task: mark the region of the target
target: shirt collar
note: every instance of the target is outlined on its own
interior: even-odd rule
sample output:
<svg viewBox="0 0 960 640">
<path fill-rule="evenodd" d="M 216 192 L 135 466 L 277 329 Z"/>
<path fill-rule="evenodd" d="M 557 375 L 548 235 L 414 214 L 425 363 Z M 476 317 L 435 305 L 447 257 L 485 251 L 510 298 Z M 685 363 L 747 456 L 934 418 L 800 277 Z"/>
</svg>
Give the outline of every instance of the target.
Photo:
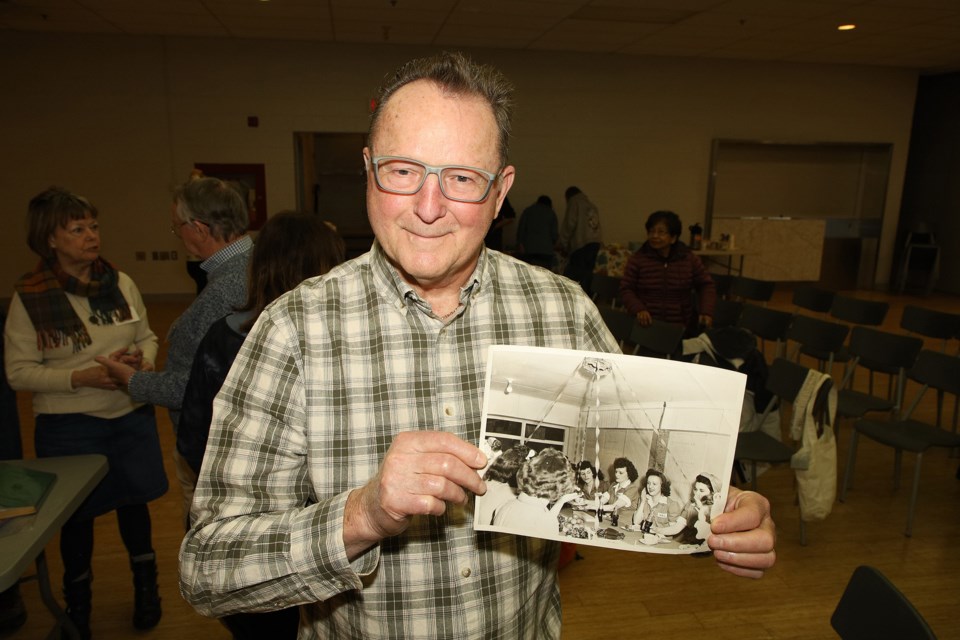
<svg viewBox="0 0 960 640">
<path fill-rule="evenodd" d="M 200 266 L 204 271 L 209 273 L 214 271 L 223 264 L 232 258 L 248 251 L 252 248 L 253 242 L 249 235 L 245 235 L 224 247 L 202 262 Z"/>
<path fill-rule="evenodd" d="M 426 314 L 431 313 L 431 307 L 415 290 L 410 284 L 405 281 L 395 267 L 390 263 L 379 242 L 375 240 L 371 250 L 371 267 L 375 278 L 382 287 L 394 298 L 396 307 L 402 309 L 406 306 L 418 309 Z M 466 282 L 460 289 L 459 301 L 462 306 L 466 305 L 472 296 L 477 295 L 482 289 L 481 283 L 488 281 L 492 263 L 489 257 L 487 249 L 483 247 L 476 267 Z"/>
</svg>

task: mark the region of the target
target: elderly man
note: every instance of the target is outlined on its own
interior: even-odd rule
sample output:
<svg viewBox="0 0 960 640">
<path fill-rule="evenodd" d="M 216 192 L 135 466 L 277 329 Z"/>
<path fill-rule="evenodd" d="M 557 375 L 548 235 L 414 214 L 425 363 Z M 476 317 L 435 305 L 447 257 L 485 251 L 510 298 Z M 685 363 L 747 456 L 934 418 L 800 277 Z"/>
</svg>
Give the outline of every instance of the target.
<svg viewBox="0 0 960 640">
<path fill-rule="evenodd" d="M 112 377 L 127 388 L 134 401 L 157 404 L 168 408 L 173 426 L 177 428 L 181 406 L 196 350 L 207 330 L 215 321 L 233 311 L 245 302 L 248 265 L 253 243 L 246 233 L 249 221 L 247 208 L 238 190 L 220 179 L 208 177 L 190 179 L 175 191 L 170 231 L 179 238 L 188 252 L 203 259 L 200 266 L 207 273 L 207 285 L 181 316 L 173 323 L 167 337 L 168 347 L 164 371 L 139 371 L 119 361 L 100 357 L 96 360 L 107 367 Z M 189 512 L 195 481 L 195 474 L 174 449 L 178 478 L 183 492 L 185 517 Z"/>
<path fill-rule="evenodd" d="M 486 351 L 491 344 L 535 345 L 616 352 L 618 346 L 578 284 L 483 247 L 483 238 L 513 182 L 515 171 L 507 162 L 511 89 L 500 73 L 453 53 L 409 62 L 386 80 L 378 95 L 367 148 L 362 151 L 368 176 L 367 205 L 376 240 L 370 252 L 298 287 L 265 311 L 249 336 L 215 404 L 213 426 L 192 512 L 194 522 L 181 547 L 181 590 L 185 598 L 206 616 L 301 605 L 301 638 L 558 638 L 561 620 L 556 571 L 559 543 L 534 538 L 475 531 L 472 525 L 472 495 L 486 492 L 478 473 L 486 459 L 478 447 Z M 757 494 L 733 492 L 727 514 L 717 518 L 711 542 L 722 565 L 738 574 L 758 576 L 773 563 L 773 527 L 766 500 Z"/>
</svg>

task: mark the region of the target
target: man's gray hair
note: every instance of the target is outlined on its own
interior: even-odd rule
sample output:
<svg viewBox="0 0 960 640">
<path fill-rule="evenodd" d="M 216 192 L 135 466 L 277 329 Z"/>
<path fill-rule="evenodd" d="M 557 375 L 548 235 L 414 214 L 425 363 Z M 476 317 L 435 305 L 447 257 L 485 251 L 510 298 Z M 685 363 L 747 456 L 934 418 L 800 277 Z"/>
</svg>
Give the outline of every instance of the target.
<svg viewBox="0 0 960 640">
<path fill-rule="evenodd" d="M 249 216 L 247 206 L 237 186 L 217 178 L 205 177 L 191 179 L 178 187 L 174 193 L 177 215 L 185 222 L 196 220 L 209 226 L 213 237 L 219 240 L 228 241 L 245 233 L 249 225 Z"/>
<path fill-rule="evenodd" d="M 513 86 L 499 70 L 489 65 L 478 64 L 460 52 L 444 52 L 434 56 L 416 59 L 406 63 L 394 72 L 386 76 L 375 97 L 375 107 L 372 113 L 369 136 L 372 148 L 376 136 L 379 119 L 388 101 L 396 91 L 406 85 L 419 80 L 429 80 L 440 86 L 445 92 L 458 96 L 469 96 L 478 97 L 486 101 L 492 109 L 498 128 L 498 151 L 501 168 L 507 164 L 513 104 Z"/>
</svg>

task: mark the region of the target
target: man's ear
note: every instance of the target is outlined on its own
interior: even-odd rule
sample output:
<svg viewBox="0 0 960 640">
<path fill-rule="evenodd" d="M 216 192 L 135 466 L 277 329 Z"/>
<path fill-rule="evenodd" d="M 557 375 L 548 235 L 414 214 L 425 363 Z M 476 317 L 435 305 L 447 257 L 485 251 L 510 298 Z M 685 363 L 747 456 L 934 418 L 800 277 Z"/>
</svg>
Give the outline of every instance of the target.
<svg viewBox="0 0 960 640">
<path fill-rule="evenodd" d="M 505 199 L 514 181 L 515 175 L 515 169 L 512 165 L 508 165 L 501 173 L 498 181 L 499 185 L 497 192 L 497 199 L 494 220 L 497 217 Z"/>
</svg>

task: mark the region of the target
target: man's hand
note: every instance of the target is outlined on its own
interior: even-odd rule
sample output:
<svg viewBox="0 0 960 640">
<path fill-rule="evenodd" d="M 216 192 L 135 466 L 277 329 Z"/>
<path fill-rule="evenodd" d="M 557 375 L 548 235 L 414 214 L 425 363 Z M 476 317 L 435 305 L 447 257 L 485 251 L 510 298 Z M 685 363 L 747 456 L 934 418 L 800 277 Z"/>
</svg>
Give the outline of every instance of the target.
<svg viewBox="0 0 960 640">
<path fill-rule="evenodd" d="M 653 321 L 651 314 L 647 310 L 642 310 L 637 313 L 636 317 L 637 321 L 640 325 L 645 327 L 651 325 Z"/>
<path fill-rule="evenodd" d="M 409 526 L 410 517 L 420 515 L 442 515 L 446 509 L 446 503 L 465 504 L 468 499 L 467 490 L 481 496 L 487 488 L 477 472 L 486 464 L 486 456 L 476 447 L 449 433 L 424 431 L 401 433 L 395 438 L 382 463 L 379 472 L 366 485 L 351 492 L 345 508 L 343 537 L 347 556 L 352 560 L 382 539 L 400 534 Z"/>
<path fill-rule="evenodd" d="M 137 370 L 133 367 L 117 359 L 113 359 L 111 353 L 111 357 L 97 356 L 95 359 L 107 372 L 117 385 L 125 387 L 129 384 L 130 379 Z"/>
<path fill-rule="evenodd" d="M 708 545 L 714 552 L 714 556 L 722 569 L 743 577 L 759 578 L 763 576 L 764 570 L 772 567 L 776 560 L 775 545 L 775 525 L 770 514 L 770 506 L 768 500 L 760 494 L 750 491 L 744 492 L 731 486 L 723 515 L 718 515 L 712 522 L 712 534 L 707 541 Z"/>
</svg>

